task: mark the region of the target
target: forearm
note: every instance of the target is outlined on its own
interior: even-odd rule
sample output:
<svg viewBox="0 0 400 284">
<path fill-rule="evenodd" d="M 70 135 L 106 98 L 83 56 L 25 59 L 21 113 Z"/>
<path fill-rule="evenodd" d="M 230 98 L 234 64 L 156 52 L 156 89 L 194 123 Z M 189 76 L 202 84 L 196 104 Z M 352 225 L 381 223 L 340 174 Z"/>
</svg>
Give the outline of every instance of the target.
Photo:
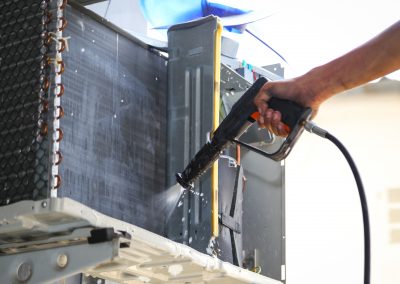
<svg viewBox="0 0 400 284">
<path fill-rule="evenodd" d="M 315 97 L 314 99 L 319 103 L 336 94 L 368 82 L 369 81 L 379 78 L 400 68 L 400 21 L 399 21 L 374 38 L 363 45 L 340 57 L 324 65 L 315 68 L 304 75 L 298 78 L 301 83 L 306 86 L 310 93 Z"/>
<path fill-rule="evenodd" d="M 268 107 L 268 99 L 271 97 L 277 97 L 294 101 L 303 106 L 311 107 L 315 116 L 321 103 L 333 95 L 360 85 L 381 77 L 400 68 L 400 20 L 371 40 L 363 45 L 344 55 L 326 64 L 315 68 L 303 75 L 293 79 L 266 83 L 262 88 L 254 101 L 261 115 L 258 120 L 260 126 L 269 128 L 274 133 L 281 136 L 287 136 L 288 134 L 281 120 L 281 114 Z"/>
</svg>

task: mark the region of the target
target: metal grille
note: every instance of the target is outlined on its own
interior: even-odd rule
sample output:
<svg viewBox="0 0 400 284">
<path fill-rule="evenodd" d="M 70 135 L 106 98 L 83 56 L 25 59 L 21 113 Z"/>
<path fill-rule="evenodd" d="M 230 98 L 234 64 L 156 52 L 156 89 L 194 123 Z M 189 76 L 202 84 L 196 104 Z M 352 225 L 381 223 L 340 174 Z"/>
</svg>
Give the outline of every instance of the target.
<svg viewBox="0 0 400 284">
<path fill-rule="evenodd" d="M 69 197 L 115 218 L 127 221 L 153 231 L 162 232 L 161 218 L 154 218 L 152 197 L 165 188 L 166 138 L 166 107 L 167 71 L 166 60 L 147 46 L 97 17 L 76 3 L 66 4 L 66 0 L 14 0 L 0 3 L 0 195 L 0 206 L 23 200 L 38 200 L 50 197 Z"/>
<path fill-rule="evenodd" d="M 40 199 L 48 196 L 50 147 L 49 129 L 50 114 L 49 107 L 50 71 L 51 73 L 50 60 L 52 40 L 50 32 L 56 24 L 56 12 L 52 7 L 58 5 L 49 0 L 12 0 L 0 2 L 0 206 L 26 199 Z"/>
</svg>

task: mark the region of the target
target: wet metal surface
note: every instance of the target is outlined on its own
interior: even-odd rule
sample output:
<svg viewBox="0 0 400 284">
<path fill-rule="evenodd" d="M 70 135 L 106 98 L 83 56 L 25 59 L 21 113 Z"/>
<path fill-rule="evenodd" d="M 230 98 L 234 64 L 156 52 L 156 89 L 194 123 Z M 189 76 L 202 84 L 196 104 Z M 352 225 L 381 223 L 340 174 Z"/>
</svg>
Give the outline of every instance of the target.
<svg viewBox="0 0 400 284">
<path fill-rule="evenodd" d="M 109 216 L 161 233 L 163 221 L 154 213 L 153 196 L 165 188 L 166 138 L 166 99 L 167 73 L 166 60 L 79 10 L 72 8 L 67 8 L 68 28 L 63 32 L 66 37 L 70 36 L 69 51 L 64 54 L 66 69 L 62 77 L 66 92 L 61 99 L 65 114 L 61 122 L 64 138 L 60 146 L 64 158 L 60 167 L 60 174 L 64 182 L 58 195 L 72 198 Z"/>
</svg>

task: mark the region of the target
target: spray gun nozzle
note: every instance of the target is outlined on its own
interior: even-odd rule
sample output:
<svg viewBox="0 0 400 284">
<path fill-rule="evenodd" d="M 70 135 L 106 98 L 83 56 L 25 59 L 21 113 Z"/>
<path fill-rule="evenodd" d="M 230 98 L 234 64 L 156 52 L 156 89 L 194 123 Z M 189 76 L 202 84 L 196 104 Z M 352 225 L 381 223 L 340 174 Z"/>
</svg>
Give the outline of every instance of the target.
<svg viewBox="0 0 400 284">
<path fill-rule="evenodd" d="M 182 174 L 180 173 L 176 173 L 176 179 L 177 181 L 184 189 L 189 190 L 193 189 L 193 183 L 190 183 L 186 182 Z"/>
</svg>

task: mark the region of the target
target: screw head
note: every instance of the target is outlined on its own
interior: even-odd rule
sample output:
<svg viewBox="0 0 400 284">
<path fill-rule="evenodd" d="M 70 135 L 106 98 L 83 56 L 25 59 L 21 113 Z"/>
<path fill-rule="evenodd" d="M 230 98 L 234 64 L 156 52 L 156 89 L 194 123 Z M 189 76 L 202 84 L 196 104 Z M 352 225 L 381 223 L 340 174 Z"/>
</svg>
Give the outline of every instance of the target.
<svg viewBox="0 0 400 284">
<path fill-rule="evenodd" d="M 25 282 L 29 280 L 33 273 L 32 264 L 27 262 L 24 262 L 20 264 L 17 269 L 17 279 L 22 282 Z"/>
<path fill-rule="evenodd" d="M 59 268 L 65 268 L 67 266 L 68 262 L 68 256 L 66 254 L 62 253 L 57 256 L 57 264 Z"/>
<path fill-rule="evenodd" d="M 41 204 L 42 207 L 45 208 L 47 207 L 47 201 L 43 201 Z"/>
</svg>

